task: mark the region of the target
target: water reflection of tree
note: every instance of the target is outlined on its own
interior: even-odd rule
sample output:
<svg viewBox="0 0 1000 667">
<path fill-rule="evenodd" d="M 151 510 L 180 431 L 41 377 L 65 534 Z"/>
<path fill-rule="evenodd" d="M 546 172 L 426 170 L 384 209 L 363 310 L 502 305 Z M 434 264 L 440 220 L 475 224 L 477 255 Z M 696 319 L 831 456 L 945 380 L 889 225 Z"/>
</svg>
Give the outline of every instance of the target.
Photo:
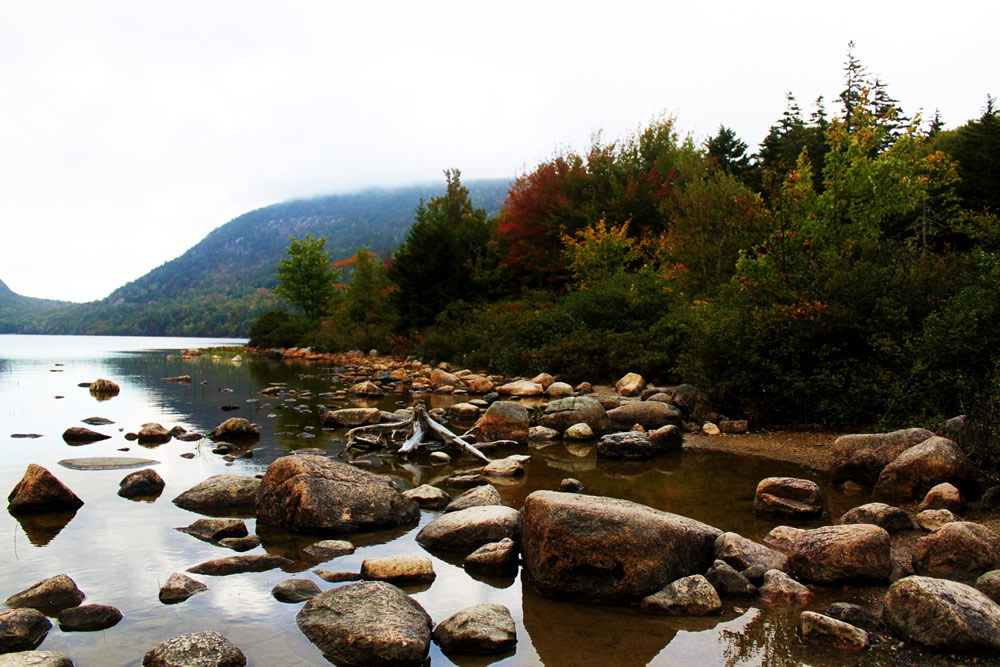
<svg viewBox="0 0 1000 667">
<path fill-rule="evenodd" d="M 726 644 L 722 651 L 727 666 L 751 663 L 773 666 L 791 666 L 800 664 L 799 659 L 793 652 L 799 641 L 796 634 L 797 620 L 800 609 L 792 610 L 756 610 L 756 614 L 740 629 L 724 629 L 720 635 L 720 641 Z"/>
</svg>

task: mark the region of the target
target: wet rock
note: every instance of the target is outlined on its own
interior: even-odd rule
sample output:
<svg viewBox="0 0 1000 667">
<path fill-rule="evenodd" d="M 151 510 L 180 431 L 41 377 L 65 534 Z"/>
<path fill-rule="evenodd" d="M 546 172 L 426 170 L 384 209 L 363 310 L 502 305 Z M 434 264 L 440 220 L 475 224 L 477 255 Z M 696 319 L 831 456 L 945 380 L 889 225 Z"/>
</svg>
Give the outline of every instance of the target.
<svg viewBox="0 0 1000 667">
<path fill-rule="evenodd" d="M 464 559 L 462 565 L 467 571 L 485 574 L 501 575 L 516 571 L 518 564 L 518 554 L 516 545 L 512 539 L 505 538 L 497 542 L 486 544 L 475 550 Z"/>
<path fill-rule="evenodd" d="M 933 487 L 929 490 L 918 508 L 918 512 L 928 509 L 946 509 L 954 513 L 960 513 L 964 511 L 965 507 L 965 502 L 958 488 L 949 483 L 945 482 Z"/>
<path fill-rule="evenodd" d="M 381 414 L 378 408 L 348 408 L 330 411 L 323 413 L 323 425 L 328 428 L 333 427 L 353 427 L 372 424 L 378 424 L 381 420 Z"/>
<path fill-rule="evenodd" d="M 841 517 L 839 524 L 873 524 L 881 527 L 891 534 L 910 530 L 914 530 L 918 527 L 908 513 L 900 508 L 891 506 L 884 503 L 869 503 L 850 510 Z"/>
<path fill-rule="evenodd" d="M 41 651 L 36 650 L 34 651 L 20 651 L 12 653 L 0 654 L 0 667 L 74 667 L 74 663 L 69 658 L 63 654 L 58 652 L 45 650 Z"/>
<path fill-rule="evenodd" d="M 644 433 L 636 431 L 629 431 L 604 435 L 599 441 L 597 447 L 597 453 L 598 457 L 610 459 L 628 459 L 633 460 L 650 458 L 660 453 L 661 449 Z"/>
<path fill-rule="evenodd" d="M 639 610 L 648 613 L 682 616 L 698 616 L 713 615 L 722 612 L 722 604 L 718 593 L 705 577 L 701 575 L 692 575 L 673 582 L 660 591 L 641 600 Z"/>
<path fill-rule="evenodd" d="M 433 581 L 436 577 L 430 557 L 419 555 L 394 555 L 385 557 L 365 559 L 362 563 L 361 573 L 362 579 L 386 581 L 398 585 L 429 583 Z"/>
<path fill-rule="evenodd" d="M 0 612 L 0 654 L 18 651 L 31 651 L 41 644 L 51 627 L 51 622 L 40 612 L 31 608 L 26 609 L 13 609 L 9 611 Z"/>
<path fill-rule="evenodd" d="M 129 474 L 120 481 L 118 495 L 125 498 L 133 498 L 137 497 L 154 498 L 160 496 L 166 484 L 154 469 L 145 469 Z"/>
<path fill-rule="evenodd" d="M 305 579 L 297 579 L 293 578 L 282 581 L 272 588 L 271 594 L 277 601 L 288 603 L 296 603 L 305 601 L 312 598 L 321 593 L 321 589 L 313 581 Z"/>
<path fill-rule="evenodd" d="M 601 402 L 590 396 L 578 396 L 551 401 L 546 405 L 544 414 L 540 420 L 540 425 L 563 433 L 571 426 L 578 423 L 586 423 L 596 435 L 606 432 L 610 427 L 610 420 Z"/>
<path fill-rule="evenodd" d="M 261 481 L 253 477 L 224 474 L 213 476 L 189 489 L 172 500 L 174 504 L 184 509 L 201 512 L 219 512 L 223 511 L 252 512 L 254 508 L 257 494 Z"/>
<path fill-rule="evenodd" d="M 971 580 L 998 565 L 998 555 L 996 545 L 1000 543 L 1000 539 L 995 533 L 984 526 L 975 523 L 958 521 L 945 524 L 935 531 L 920 538 L 913 549 L 913 566 L 916 573 L 920 575 L 949 579 Z"/>
<path fill-rule="evenodd" d="M 752 598 L 756 596 L 757 587 L 744 576 L 724 561 L 718 560 L 706 571 L 705 577 L 722 598 Z"/>
<path fill-rule="evenodd" d="M 214 440 L 223 440 L 229 442 L 246 442 L 259 440 L 260 436 L 259 428 L 245 419 L 239 418 L 230 418 L 221 423 L 206 436 Z"/>
<path fill-rule="evenodd" d="M 117 625 L 123 617 L 122 612 L 113 606 L 93 604 L 65 609 L 58 615 L 58 623 L 62 631 L 97 631 L 106 629 Z"/>
<path fill-rule="evenodd" d="M 218 545 L 239 552 L 243 552 L 248 551 L 260 546 L 261 542 L 257 536 L 247 536 L 245 537 L 235 537 L 225 538 L 218 540 Z"/>
<path fill-rule="evenodd" d="M 417 535 L 416 539 L 419 544 L 430 551 L 470 552 L 485 544 L 498 541 L 504 538 L 517 539 L 520 515 L 518 511 L 504 506 L 479 506 L 441 515 L 424 526 Z"/>
<path fill-rule="evenodd" d="M 182 573 L 172 573 L 165 583 L 161 587 L 159 593 L 159 599 L 162 604 L 174 604 L 179 603 L 200 592 L 207 590 L 208 586 Z"/>
<path fill-rule="evenodd" d="M 623 396 L 636 396 L 640 394 L 645 387 L 646 383 L 644 378 L 640 374 L 630 372 L 617 381 L 615 386 L 616 392 Z"/>
<path fill-rule="evenodd" d="M 777 570 L 768 570 L 764 575 L 764 582 L 758 590 L 760 599 L 765 603 L 776 606 L 793 606 L 806 605 L 811 601 L 813 594 L 807 587 L 793 579 L 784 572 Z"/>
<path fill-rule="evenodd" d="M 248 663 L 245 655 L 222 635 L 213 631 L 198 633 L 189 633 L 173 637 L 155 646 L 146 653 L 142 662 L 143 667 L 191 667 L 195 665 L 209 667 L 242 667 Z"/>
<path fill-rule="evenodd" d="M 261 482 L 257 497 L 256 512 L 259 521 L 303 533 L 341 534 L 414 523 L 419 519 L 418 502 L 404 496 L 390 478 L 365 471 L 316 455 L 293 455 L 280 458 L 271 463 Z"/>
<path fill-rule="evenodd" d="M 295 563 L 291 560 L 280 556 L 269 554 L 234 556 L 207 561 L 187 569 L 187 572 L 212 576 L 220 576 L 248 572 L 261 572 L 281 567 L 289 567 Z"/>
<path fill-rule="evenodd" d="M 489 484 L 489 481 L 482 475 L 477 473 L 455 475 L 447 478 L 442 483 L 445 487 L 460 489 L 466 489 Z"/>
<path fill-rule="evenodd" d="M 240 538 L 248 536 L 249 532 L 244 521 L 237 519 L 218 519 L 209 518 L 197 520 L 185 527 L 179 527 L 175 529 L 203 540 L 211 542 L 229 538 Z"/>
<path fill-rule="evenodd" d="M 106 400 L 120 393 L 120 386 L 114 382 L 103 378 L 100 378 L 89 384 L 89 393 L 100 400 Z"/>
<path fill-rule="evenodd" d="M 143 424 L 137 434 L 137 439 L 139 444 L 148 445 L 162 444 L 168 442 L 172 436 L 161 424 L 151 422 Z"/>
<path fill-rule="evenodd" d="M 86 597 L 71 578 L 65 574 L 62 574 L 37 582 L 28 588 L 9 597 L 5 602 L 6 606 L 13 609 L 22 608 L 33 608 L 44 612 L 51 611 L 57 611 L 79 605 Z"/>
<path fill-rule="evenodd" d="M 975 588 L 995 602 L 1000 603 L 1000 570 L 993 570 L 980 576 L 975 583 Z"/>
<path fill-rule="evenodd" d="M 831 475 L 833 483 L 841 483 L 849 480 L 869 486 L 874 486 L 883 468 L 905 450 L 935 436 L 927 429 L 910 428 L 887 433 L 873 434 L 854 434 L 841 436 L 834 441 L 831 451 L 832 467 Z"/>
<path fill-rule="evenodd" d="M 424 484 L 420 486 L 403 492 L 404 496 L 416 501 L 420 508 L 433 510 L 442 509 L 448 505 L 451 501 L 450 497 L 446 492 L 439 488 L 428 484 Z"/>
<path fill-rule="evenodd" d="M 323 569 L 316 569 L 312 572 L 325 581 L 333 583 L 337 583 L 362 580 L 359 572 L 340 572 Z"/>
<path fill-rule="evenodd" d="M 772 530 L 765 539 L 766 543 L 788 555 L 791 568 L 804 579 L 819 583 L 830 583 L 857 580 L 886 581 L 891 571 L 890 547 L 891 541 L 888 533 L 880 527 L 868 524 L 853 524 L 849 525 L 829 526 L 809 530 L 780 526 Z"/>
<path fill-rule="evenodd" d="M 820 515 L 823 511 L 823 493 L 814 481 L 787 477 L 770 477 L 760 481 L 756 490 L 753 508 L 755 514 L 793 518 L 806 518 Z"/>
<path fill-rule="evenodd" d="M 66 429 L 62 435 L 65 442 L 72 445 L 85 444 L 108 439 L 112 437 L 83 427 L 71 427 Z"/>
<path fill-rule="evenodd" d="M 944 525 L 948 523 L 961 520 L 950 511 L 943 508 L 938 510 L 925 510 L 918 513 L 915 518 L 916 523 L 925 530 L 930 531 L 936 531 Z"/>
<path fill-rule="evenodd" d="M 48 512 L 73 511 L 84 505 L 83 501 L 46 469 L 36 464 L 29 464 L 25 474 L 8 496 L 8 511 L 15 515 Z"/>
<path fill-rule="evenodd" d="M 577 493 L 584 489 L 583 483 L 574 478 L 566 478 L 561 481 L 558 490 L 562 492 Z"/>
<path fill-rule="evenodd" d="M 721 531 L 698 521 L 620 499 L 536 490 L 525 499 L 521 522 L 522 538 L 521 547 L 524 564 L 535 587 L 543 594 L 599 602 L 622 602 L 635 601 L 662 589 L 669 583 L 684 576 L 704 572 L 713 561 L 712 548 Z"/>
<path fill-rule="evenodd" d="M 515 624 L 507 607 L 499 604 L 487 603 L 466 608 L 447 618 L 435 627 L 432 634 L 434 640 L 444 652 L 461 653 L 490 654 L 505 651 L 516 645 L 517 640 Z"/>
<path fill-rule="evenodd" d="M 683 444 L 683 435 L 679 427 L 671 424 L 653 430 L 648 433 L 649 437 L 653 443 L 661 451 L 680 451 Z"/>
<path fill-rule="evenodd" d="M 972 482 L 974 471 L 964 452 L 953 441 L 939 437 L 934 437 L 905 450 L 884 468 L 880 474 L 873 492 L 874 498 L 906 501 L 917 499 L 935 485 L 949 481 L 960 488 Z"/>
<path fill-rule="evenodd" d="M 515 456 L 499 459 L 495 459 L 482 468 L 481 474 L 486 477 L 502 477 L 507 478 L 520 476 L 524 474 L 524 467 L 520 457 Z"/>
<path fill-rule="evenodd" d="M 355 552 L 355 548 L 353 544 L 347 541 L 341 540 L 323 540 L 304 548 L 303 552 L 313 558 L 328 560 L 342 556 L 351 554 Z"/>
<path fill-rule="evenodd" d="M 767 570 L 774 569 L 785 571 L 789 568 L 788 558 L 782 553 L 732 532 L 728 532 L 719 536 L 715 542 L 713 548 L 714 557 L 724 561 L 740 571 L 756 566 L 760 566 Z M 763 571 L 759 575 L 763 577 Z"/>
<path fill-rule="evenodd" d="M 865 651 L 870 645 L 870 640 L 867 632 L 848 623 L 815 612 L 803 611 L 800 616 L 798 627 L 798 633 L 803 643 L 808 644 L 818 644 L 848 651 Z"/>
<path fill-rule="evenodd" d="M 886 592 L 883 619 L 886 624 L 903 637 L 935 650 L 959 651 L 982 650 L 1000 651 L 1000 606 L 974 588 L 958 582 L 920 576 L 910 576 L 893 583 Z"/>
<path fill-rule="evenodd" d="M 844 602 L 835 602 L 828 607 L 824 613 L 828 617 L 845 622 L 869 632 L 877 632 L 881 630 L 882 626 L 880 619 L 863 607 L 856 604 Z"/>
<path fill-rule="evenodd" d="M 521 443 L 528 442 L 530 422 L 527 408 L 517 403 L 509 401 L 496 401 L 490 405 L 486 412 L 475 423 L 469 433 L 477 442 L 485 442 L 499 440 L 511 440 Z"/>
<path fill-rule="evenodd" d="M 385 582 L 378 581 L 349 584 L 326 591 L 308 601 L 296 616 L 298 627 L 333 663 L 344 666 L 381 664 L 386 665 L 421 664 L 427 657 L 431 636 L 431 619 L 419 604 L 396 587 Z"/>
<path fill-rule="evenodd" d="M 624 429 L 629 429 L 637 423 L 647 430 L 654 430 L 667 425 L 680 426 L 683 416 L 681 410 L 674 405 L 656 401 L 637 401 L 622 405 L 608 411 L 607 414 L 613 426 Z"/>
<path fill-rule="evenodd" d="M 466 491 L 448 503 L 444 510 L 448 512 L 460 511 L 472 507 L 498 505 L 503 505 L 502 498 L 496 488 L 489 484 L 475 487 Z"/>
<path fill-rule="evenodd" d="M 564 434 L 566 438 L 570 439 L 583 440 L 594 438 L 594 433 L 591 427 L 585 423 L 578 423 L 569 427 Z"/>
</svg>

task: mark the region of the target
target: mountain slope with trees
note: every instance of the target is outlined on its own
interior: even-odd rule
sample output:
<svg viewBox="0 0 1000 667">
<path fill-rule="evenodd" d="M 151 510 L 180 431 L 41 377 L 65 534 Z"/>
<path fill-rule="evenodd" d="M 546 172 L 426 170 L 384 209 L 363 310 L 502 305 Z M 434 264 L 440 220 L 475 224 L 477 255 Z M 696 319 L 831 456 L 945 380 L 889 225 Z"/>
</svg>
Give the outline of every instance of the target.
<svg viewBox="0 0 1000 667">
<path fill-rule="evenodd" d="M 60 308 L 7 310 L 0 299 L 0 331 L 23 333 L 212 336 L 246 336 L 252 323 L 265 311 L 283 307 L 282 301 L 270 293 L 277 283 L 275 266 L 284 255 L 290 237 L 312 236 L 326 239 L 326 249 L 334 260 L 351 257 L 359 246 L 366 246 L 384 257 L 392 254 L 413 222 L 413 213 L 419 202 L 441 194 L 445 187 L 437 184 L 390 189 L 372 189 L 356 193 L 297 200 L 277 204 L 246 213 L 217 228 L 181 256 L 167 262 L 101 300 L 84 304 L 61 304 Z M 509 183 L 502 179 L 469 182 L 470 195 L 477 204 L 495 214 L 506 194 Z"/>
</svg>

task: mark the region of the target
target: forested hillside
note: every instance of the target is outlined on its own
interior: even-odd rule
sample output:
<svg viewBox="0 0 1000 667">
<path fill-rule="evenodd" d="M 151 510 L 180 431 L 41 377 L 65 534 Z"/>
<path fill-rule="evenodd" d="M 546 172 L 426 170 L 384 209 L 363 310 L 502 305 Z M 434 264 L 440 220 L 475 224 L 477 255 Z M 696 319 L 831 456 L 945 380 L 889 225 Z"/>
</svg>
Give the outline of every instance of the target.
<svg viewBox="0 0 1000 667">
<path fill-rule="evenodd" d="M 46 314 L 65 307 L 72 304 L 66 302 L 21 296 L 14 292 L 0 279 L 0 333 L 11 333 L 15 331 L 12 322 L 19 319 L 42 317 Z"/>
<path fill-rule="evenodd" d="M 392 189 L 374 189 L 356 193 L 290 201 L 251 211 L 219 227 L 181 256 L 165 263 L 140 278 L 120 288 L 101 301 L 82 304 L 46 302 L 27 307 L 22 296 L 13 301 L 0 294 L 0 332 L 78 334 L 245 336 L 254 320 L 264 311 L 284 306 L 270 291 L 276 285 L 275 264 L 282 258 L 290 237 L 309 235 L 327 238 L 327 249 L 334 260 L 350 257 L 358 247 L 366 246 L 381 256 L 388 256 L 398 246 L 412 222 L 418 202 L 442 194 L 445 186 L 439 184 Z M 471 196 L 478 205 L 496 214 L 510 184 L 500 179 L 469 182 Z M 21 305 L 8 307 L 8 301 Z"/>
</svg>

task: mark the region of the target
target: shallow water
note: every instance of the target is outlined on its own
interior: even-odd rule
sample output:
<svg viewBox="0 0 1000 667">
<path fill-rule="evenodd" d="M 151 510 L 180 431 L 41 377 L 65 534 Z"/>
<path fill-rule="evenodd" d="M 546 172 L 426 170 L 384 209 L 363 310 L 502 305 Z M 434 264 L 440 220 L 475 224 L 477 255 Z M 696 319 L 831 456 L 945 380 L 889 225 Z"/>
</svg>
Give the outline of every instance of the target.
<svg viewBox="0 0 1000 667">
<path fill-rule="evenodd" d="M 323 564 L 301 553 L 314 539 L 262 530 L 263 550 L 292 558 L 297 564 L 289 569 L 219 577 L 195 576 L 210 588 L 178 605 L 161 605 L 156 594 L 167 577 L 203 561 L 236 554 L 174 530 L 201 516 L 174 506 L 169 500 L 209 476 L 222 473 L 258 475 L 276 458 L 301 448 L 320 448 L 332 455 L 341 453 L 343 432 L 323 432 L 317 406 L 347 407 L 357 402 L 324 398 L 264 397 L 257 392 L 274 382 L 319 394 L 343 385 L 335 370 L 294 362 L 212 360 L 210 355 L 182 361 L 177 349 L 234 342 L 190 339 L 0 336 L 0 490 L 12 490 L 31 462 L 46 467 L 86 502 L 75 514 L 16 519 L 0 512 L 0 600 L 56 573 L 67 573 L 87 595 L 86 604 L 110 604 L 122 610 L 125 620 L 104 632 L 63 632 L 55 625 L 40 648 L 65 652 L 79 665 L 139 665 L 146 650 L 164 639 L 185 632 L 217 630 L 244 651 L 253 666 L 329 664 L 294 625 L 300 605 L 277 602 L 270 594 L 272 586 L 289 577 L 313 579 L 322 589 L 333 587 L 310 572 L 316 567 L 357 572 L 366 557 L 425 552 L 413 541 L 419 527 L 349 537 L 358 551 Z M 437 578 L 432 585 L 406 589 L 437 622 L 473 603 L 496 602 L 508 606 L 517 626 L 519 645 L 508 654 L 488 657 L 445 656 L 432 644 L 430 660 L 433 665 L 507 665 L 844 664 L 845 656 L 804 650 L 794 635 L 800 609 L 774 610 L 730 602 L 721 616 L 706 618 L 651 618 L 626 609 L 578 605 L 541 598 L 519 576 L 497 579 L 470 578 L 459 562 L 431 555 Z M 726 454 L 688 451 L 652 461 L 616 463 L 597 460 L 592 446 L 556 444 L 534 449 L 524 478 L 497 484 L 505 503 L 517 509 L 533 490 L 556 488 L 565 476 L 582 480 L 586 493 L 624 498 L 687 516 L 759 540 L 777 523 L 754 518 L 750 507 L 759 479 L 777 474 L 813 478 L 824 488 L 833 517 L 865 500 L 845 497 L 814 473 L 792 464 Z M 227 464 L 209 445 L 176 441 L 145 448 L 123 437 L 150 421 L 204 433 L 232 415 L 259 423 L 263 435 L 250 457 Z M 85 456 L 138 456 L 154 459 L 167 487 L 155 503 L 118 498 L 118 483 L 130 470 L 69 470 L 58 461 Z M 405 487 L 432 482 L 478 465 L 472 460 L 444 466 L 380 463 L 373 469 L 397 476 Z M 68 446 L 60 437 L 65 429 L 93 416 L 110 418 L 114 425 L 91 427 L 113 438 L 84 446 Z M 810 609 L 821 610 L 832 601 L 866 599 L 877 594 L 872 588 L 819 588 Z M 100 402 L 76 384 L 100 377 L 119 383 L 121 394 Z M 898 656 L 883 647 L 846 662 L 893 663 Z M 411 398 L 396 394 L 376 403 L 385 410 L 407 404 Z M 446 407 L 459 397 L 423 395 L 429 407 Z M 192 375 L 192 385 L 166 384 L 161 377 Z M 14 433 L 39 433 L 38 439 L 11 439 Z M 437 513 L 422 511 L 421 527 Z M 255 520 L 247 518 L 248 529 L 255 534 Z M 294 411 L 293 406 L 308 406 L 311 412 Z"/>
</svg>

